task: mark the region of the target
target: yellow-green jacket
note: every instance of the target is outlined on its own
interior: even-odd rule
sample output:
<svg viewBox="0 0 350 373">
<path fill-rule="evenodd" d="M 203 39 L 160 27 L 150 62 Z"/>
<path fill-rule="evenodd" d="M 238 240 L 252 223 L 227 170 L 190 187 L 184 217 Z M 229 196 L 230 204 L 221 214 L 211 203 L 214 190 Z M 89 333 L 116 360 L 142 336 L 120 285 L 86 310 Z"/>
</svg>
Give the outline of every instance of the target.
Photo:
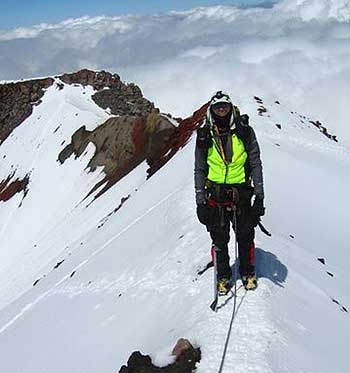
<svg viewBox="0 0 350 373">
<path fill-rule="evenodd" d="M 239 121 L 233 130 L 223 137 L 206 123 L 206 124 L 197 131 L 197 137 L 195 155 L 195 167 L 194 174 L 195 178 L 196 204 L 205 203 L 206 197 L 205 187 L 208 180 L 217 184 L 233 184 L 250 186 L 253 180 L 254 194 L 261 198 L 264 198 L 262 165 L 261 163 L 259 146 L 253 129 L 247 124 Z"/>
</svg>

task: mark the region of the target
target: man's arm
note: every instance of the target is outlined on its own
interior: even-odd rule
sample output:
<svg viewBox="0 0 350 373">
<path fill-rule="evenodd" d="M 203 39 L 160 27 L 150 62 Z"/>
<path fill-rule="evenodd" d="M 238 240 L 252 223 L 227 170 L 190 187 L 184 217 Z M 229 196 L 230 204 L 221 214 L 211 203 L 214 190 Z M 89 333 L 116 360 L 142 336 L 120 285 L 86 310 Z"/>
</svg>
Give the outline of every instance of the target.
<svg viewBox="0 0 350 373">
<path fill-rule="evenodd" d="M 248 154 L 248 161 L 250 166 L 254 187 L 254 193 L 258 198 L 263 199 L 264 197 L 264 191 L 263 176 L 262 163 L 260 157 L 260 149 L 256 137 L 255 133 L 252 127 L 249 127 L 250 132 L 247 152 Z"/>
<path fill-rule="evenodd" d="M 206 197 L 205 184 L 208 173 L 207 154 L 207 145 L 203 139 L 204 134 L 201 132 L 202 128 L 197 131 L 197 136 L 195 152 L 194 182 L 196 197 L 196 203 L 197 205 L 206 203 Z"/>
</svg>

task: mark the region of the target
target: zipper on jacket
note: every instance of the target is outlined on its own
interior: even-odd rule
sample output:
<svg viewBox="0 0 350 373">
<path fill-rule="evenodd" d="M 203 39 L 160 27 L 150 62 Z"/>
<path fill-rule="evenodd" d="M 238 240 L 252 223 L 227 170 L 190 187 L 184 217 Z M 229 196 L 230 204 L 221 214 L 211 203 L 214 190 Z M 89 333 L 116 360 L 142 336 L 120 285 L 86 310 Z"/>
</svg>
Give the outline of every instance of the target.
<svg viewBox="0 0 350 373">
<path fill-rule="evenodd" d="M 225 173 L 224 184 L 226 184 L 226 182 L 228 171 L 228 164 L 225 164 Z"/>
</svg>

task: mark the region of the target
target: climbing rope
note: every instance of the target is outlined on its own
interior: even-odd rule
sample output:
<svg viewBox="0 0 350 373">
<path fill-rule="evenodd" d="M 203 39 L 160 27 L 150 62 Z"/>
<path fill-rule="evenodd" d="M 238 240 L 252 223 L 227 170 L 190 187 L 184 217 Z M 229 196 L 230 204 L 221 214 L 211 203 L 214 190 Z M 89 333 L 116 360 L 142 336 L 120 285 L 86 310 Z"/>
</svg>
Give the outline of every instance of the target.
<svg viewBox="0 0 350 373">
<path fill-rule="evenodd" d="M 238 254 L 238 244 L 236 236 L 237 228 L 236 207 L 235 205 L 233 211 L 233 212 L 235 236 L 235 272 L 234 277 L 235 275 L 234 294 L 234 299 L 233 310 L 229 327 L 228 332 L 226 338 L 224 349 L 218 373 L 222 373 L 224 365 L 228 346 L 231 334 L 233 323 L 235 319 L 237 304 L 237 291 L 244 285 L 240 285 L 238 288 L 237 286 L 238 268 L 237 262 Z"/>
</svg>

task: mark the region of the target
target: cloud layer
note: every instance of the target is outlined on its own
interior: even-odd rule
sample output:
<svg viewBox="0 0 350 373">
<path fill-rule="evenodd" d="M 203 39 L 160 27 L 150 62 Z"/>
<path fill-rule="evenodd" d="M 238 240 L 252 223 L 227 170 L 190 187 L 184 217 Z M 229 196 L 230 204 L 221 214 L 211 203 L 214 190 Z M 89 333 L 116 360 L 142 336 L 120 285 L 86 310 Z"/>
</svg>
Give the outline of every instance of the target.
<svg viewBox="0 0 350 373">
<path fill-rule="evenodd" d="M 187 114 L 204 101 L 217 88 L 226 89 L 239 97 L 254 94 L 273 99 L 277 98 L 326 122 L 330 130 L 334 121 L 339 136 L 350 139 L 350 131 L 344 128 L 350 115 L 347 102 L 350 98 L 350 0 L 285 0 L 269 9 L 259 8 L 245 9 L 223 6 L 193 9 L 189 11 L 147 16 L 102 17 L 73 19 L 54 25 L 44 24 L 32 27 L 0 32 L 0 79 L 16 79 L 57 74 L 83 68 L 104 69 L 119 73 L 124 80 L 133 80 L 143 88 L 145 94 L 156 102 L 161 109 L 181 115 Z"/>
</svg>

